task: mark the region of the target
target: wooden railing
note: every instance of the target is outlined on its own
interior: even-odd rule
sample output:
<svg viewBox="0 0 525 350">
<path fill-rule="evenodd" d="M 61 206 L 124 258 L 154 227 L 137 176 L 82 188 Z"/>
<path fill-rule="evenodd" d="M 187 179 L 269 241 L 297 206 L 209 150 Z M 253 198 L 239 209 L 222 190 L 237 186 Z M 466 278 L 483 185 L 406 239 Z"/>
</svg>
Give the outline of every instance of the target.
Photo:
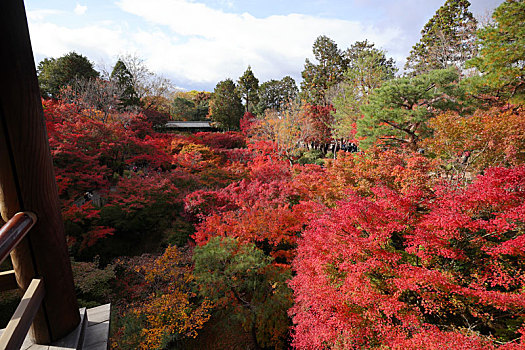
<svg viewBox="0 0 525 350">
<path fill-rule="evenodd" d="M 21 212 L 14 215 L 0 230 L 0 265 L 5 260 L 10 253 L 25 236 L 37 221 L 36 216 L 30 212 Z"/>
<path fill-rule="evenodd" d="M 35 316 L 42 303 L 45 293 L 43 279 L 33 279 L 30 284 L 7 326 L 0 338 L 0 349 L 13 350 L 21 347 L 33 322 Z M 37 221 L 36 215 L 29 212 L 21 212 L 14 215 L 0 230 L 0 264 L 4 261 L 10 253 L 22 240 Z M 0 292 L 19 288 L 13 271 L 0 272 Z"/>
</svg>

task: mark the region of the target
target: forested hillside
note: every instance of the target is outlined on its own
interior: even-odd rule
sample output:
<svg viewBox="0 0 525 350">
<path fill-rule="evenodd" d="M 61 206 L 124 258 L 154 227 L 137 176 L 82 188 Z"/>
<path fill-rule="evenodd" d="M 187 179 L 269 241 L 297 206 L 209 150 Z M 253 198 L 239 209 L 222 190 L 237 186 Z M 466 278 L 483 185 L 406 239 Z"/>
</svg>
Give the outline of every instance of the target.
<svg viewBox="0 0 525 350">
<path fill-rule="evenodd" d="M 466 0 L 447 0 L 423 29 L 401 73 L 388 53 L 365 39 L 342 49 L 328 36 L 319 36 L 313 45 L 314 61 L 306 60 L 299 89 L 291 76 L 260 83 L 249 66 L 240 78 L 220 81 L 213 92 L 176 92 L 166 80 L 150 72 L 136 56 L 121 57 L 110 74 L 99 74 L 87 58 L 75 53 L 41 62 L 38 69 L 48 134 L 80 303 L 87 307 L 110 301 L 113 306 L 111 348 L 121 349 L 524 349 L 525 341 L 525 1 L 506 0 L 494 12 L 490 23 L 477 24 Z M 170 132 L 163 126 L 167 120 L 209 120 L 218 131 L 192 133 Z"/>
</svg>

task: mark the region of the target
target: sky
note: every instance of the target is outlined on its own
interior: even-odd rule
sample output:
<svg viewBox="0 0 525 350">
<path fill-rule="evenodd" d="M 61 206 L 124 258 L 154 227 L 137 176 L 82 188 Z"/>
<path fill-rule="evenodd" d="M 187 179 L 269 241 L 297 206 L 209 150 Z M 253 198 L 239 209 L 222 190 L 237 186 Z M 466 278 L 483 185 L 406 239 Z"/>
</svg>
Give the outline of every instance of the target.
<svg viewBox="0 0 525 350">
<path fill-rule="evenodd" d="M 171 80 L 174 85 L 185 90 L 212 91 L 219 81 L 229 78 L 236 81 L 249 65 L 260 82 L 292 76 L 299 85 L 306 58 L 313 59 L 312 46 L 318 36 L 325 35 L 335 41 L 343 51 L 357 41 L 367 40 L 382 49 L 402 67 L 413 45 L 419 41 L 421 29 L 446 0 L 79 0 L 25 0 L 29 28 L 36 64 L 46 57 L 59 57 L 69 52 L 74 51 L 87 57 L 94 63 L 97 70 L 111 71 L 119 56 L 131 54 L 141 58 L 150 70 Z M 478 18 L 488 18 L 492 12 L 504 0 L 471 0 L 470 11 Z"/>
</svg>

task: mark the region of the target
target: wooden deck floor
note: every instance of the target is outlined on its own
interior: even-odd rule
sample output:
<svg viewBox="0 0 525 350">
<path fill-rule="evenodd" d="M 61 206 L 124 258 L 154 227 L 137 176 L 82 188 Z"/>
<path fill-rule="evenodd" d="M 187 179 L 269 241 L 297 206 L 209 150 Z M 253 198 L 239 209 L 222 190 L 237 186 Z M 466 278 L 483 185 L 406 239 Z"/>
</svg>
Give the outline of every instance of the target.
<svg viewBox="0 0 525 350">
<path fill-rule="evenodd" d="M 86 310 L 85 308 L 80 310 L 82 320 L 77 329 L 63 339 L 50 345 L 43 345 L 33 344 L 27 337 L 20 350 L 72 350 L 76 349 L 89 350 L 108 350 L 108 343 L 110 320 L 110 304 L 106 304 Z M 0 334 L 4 331 L 1 329 Z"/>
<path fill-rule="evenodd" d="M 87 314 L 88 322 L 82 348 L 84 350 L 104 350 L 108 349 L 108 343 L 110 320 L 110 304 L 107 304 L 87 310 Z"/>
</svg>

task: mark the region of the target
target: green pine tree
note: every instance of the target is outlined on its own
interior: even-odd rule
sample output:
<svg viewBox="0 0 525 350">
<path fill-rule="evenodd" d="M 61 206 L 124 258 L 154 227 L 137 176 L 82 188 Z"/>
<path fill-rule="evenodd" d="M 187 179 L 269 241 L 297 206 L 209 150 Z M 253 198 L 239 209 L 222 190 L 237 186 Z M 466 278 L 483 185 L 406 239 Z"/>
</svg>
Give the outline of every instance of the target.
<svg viewBox="0 0 525 350">
<path fill-rule="evenodd" d="M 249 65 L 247 69 L 244 73 L 238 80 L 238 89 L 241 97 L 245 102 L 245 112 L 254 112 L 255 107 L 258 103 L 258 95 L 259 81 L 254 75 Z"/>
<path fill-rule="evenodd" d="M 364 138 L 360 143 L 360 148 L 365 149 L 379 140 L 388 145 L 395 146 L 407 146 L 413 150 L 417 150 L 419 141 L 431 133 L 426 122 L 437 113 L 448 110 L 453 110 L 458 108 L 456 96 L 460 93 L 457 83 L 459 78 L 457 72 L 453 67 L 445 70 L 436 70 L 411 78 L 405 77 L 387 81 L 370 95 L 368 104 L 361 107 L 364 117 L 357 122 L 357 138 Z"/>
<path fill-rule="evenodd" d="M 368 97 L 374 89 L 378 88 L 386 81 L 392 79 L 397 71 L 393 58 L 387 58 L 385 52 L 377 48 L 366 40 L 360 42 L 356 42 L 347 50 L 346 54 L 349 64 L 348 70 L 344 73 L 342 82 L 333 90 L 334 96 L 331 101 L 336 111 L 334 118 L 333 135 L 335 139 L 348 139 L 349 135 L 354 131 L 356 121 L 361 116 L 360 107 L 368 102 Z"/>
<path fill-rule="evenodd" d="M 232 320 L 240 321 L 244 328 L 251 331 L 253 343 L 256 349 L 284 349 L 289 328 L 289 320 L 287 316 L 287 311 L 291 306 L 291 291 L 286 282 L 291 278 L 290 270 L 284 270 L 276 266 L 273 261 L 252 243 L 241 243 L 234 238 L 226 237 L 214 237 L 205 245 L 195 248 L 193 257 L 194 263 L 194 276 L 201 295 L 214 303 L 220 309 L 227 311 L 226 315 Z"/>
<path fill-rule="evenodd" d="M 121 106 L 124 108 L 130 106 L 140 106 L 141 103 L 133 86 L 133 77 L 122 60 L 119 59 L 116 63 L 113 69 L 110 77 L 112 81 L 114 81 L 121 90 L 122 91 L 120 96 Z"/>
<path fill-rule="evenodd" d="M 347 67 L 347 61 L 335 42 L 326 36 L 319 36 L 316 40 L 313 46 L 313 50 L 314 56 L 318 63 L 316 64 L 307 59 L 302 74 L 303 80 L 301 83 L 301 98 L 307 102 L 315 104 L 325 105 L 329 103 L 326 98 L 326 94 L 331 87 L 339 83 L 342 79 L 343 74 Z"/>
<path fill-rule="evenodd" d="M 234 82 L 230 79 L 219 82 L 216 86 L 210 104 L 209 116 L 218 127 L 224 130 L 238 130 L 240 127 L 240 120 L 243 116 L 244 110 L 239 94 Z"/>
<path fill-rule="evenodd" d="M 496 9 L 493 14 L 494 22 L 482 29 L 478 33 L 480 48 L 479 55 L 468 63 L 471 67 L 475 67 L 483 74 L 479 77 L 473 78 L 471 82 L 477 94 L 488 94 L 504 101 L 510 99 L 513 103 L 524 104 L 525 98 L 525 0 L 507 0 Z"/>
<path fill-rule="evenodd" d="M 468 9 L 470 5 L 469 1 L 465 0 L 447 0 L 444 5 L 439 8 L 436 13 L 423 28 L 421 32 L 422 36 L 420 40 L 412 49 L 406 63 L 405 68 L 414 75 L 424 73 L 434 69 L 443 69 L 452 66 L 462 69 L 466 61 L 474 56 L 476 51 L 475 38 L 475 33 L 477 24 L 476 20 Z"/>
<path fill-rule="evenodd" d="M 279 80 L 272 80 L 265 82 L 259 87 L 258 94 L 259 104 L 258 102 L 256 113 L 262 115 L 268 109 L 279 111 L 286 107 L 290 103 L 296 100 L 298 93 L 298 89 L 295 81 L 291 76 L 286 76 Z"/>
</svg>

